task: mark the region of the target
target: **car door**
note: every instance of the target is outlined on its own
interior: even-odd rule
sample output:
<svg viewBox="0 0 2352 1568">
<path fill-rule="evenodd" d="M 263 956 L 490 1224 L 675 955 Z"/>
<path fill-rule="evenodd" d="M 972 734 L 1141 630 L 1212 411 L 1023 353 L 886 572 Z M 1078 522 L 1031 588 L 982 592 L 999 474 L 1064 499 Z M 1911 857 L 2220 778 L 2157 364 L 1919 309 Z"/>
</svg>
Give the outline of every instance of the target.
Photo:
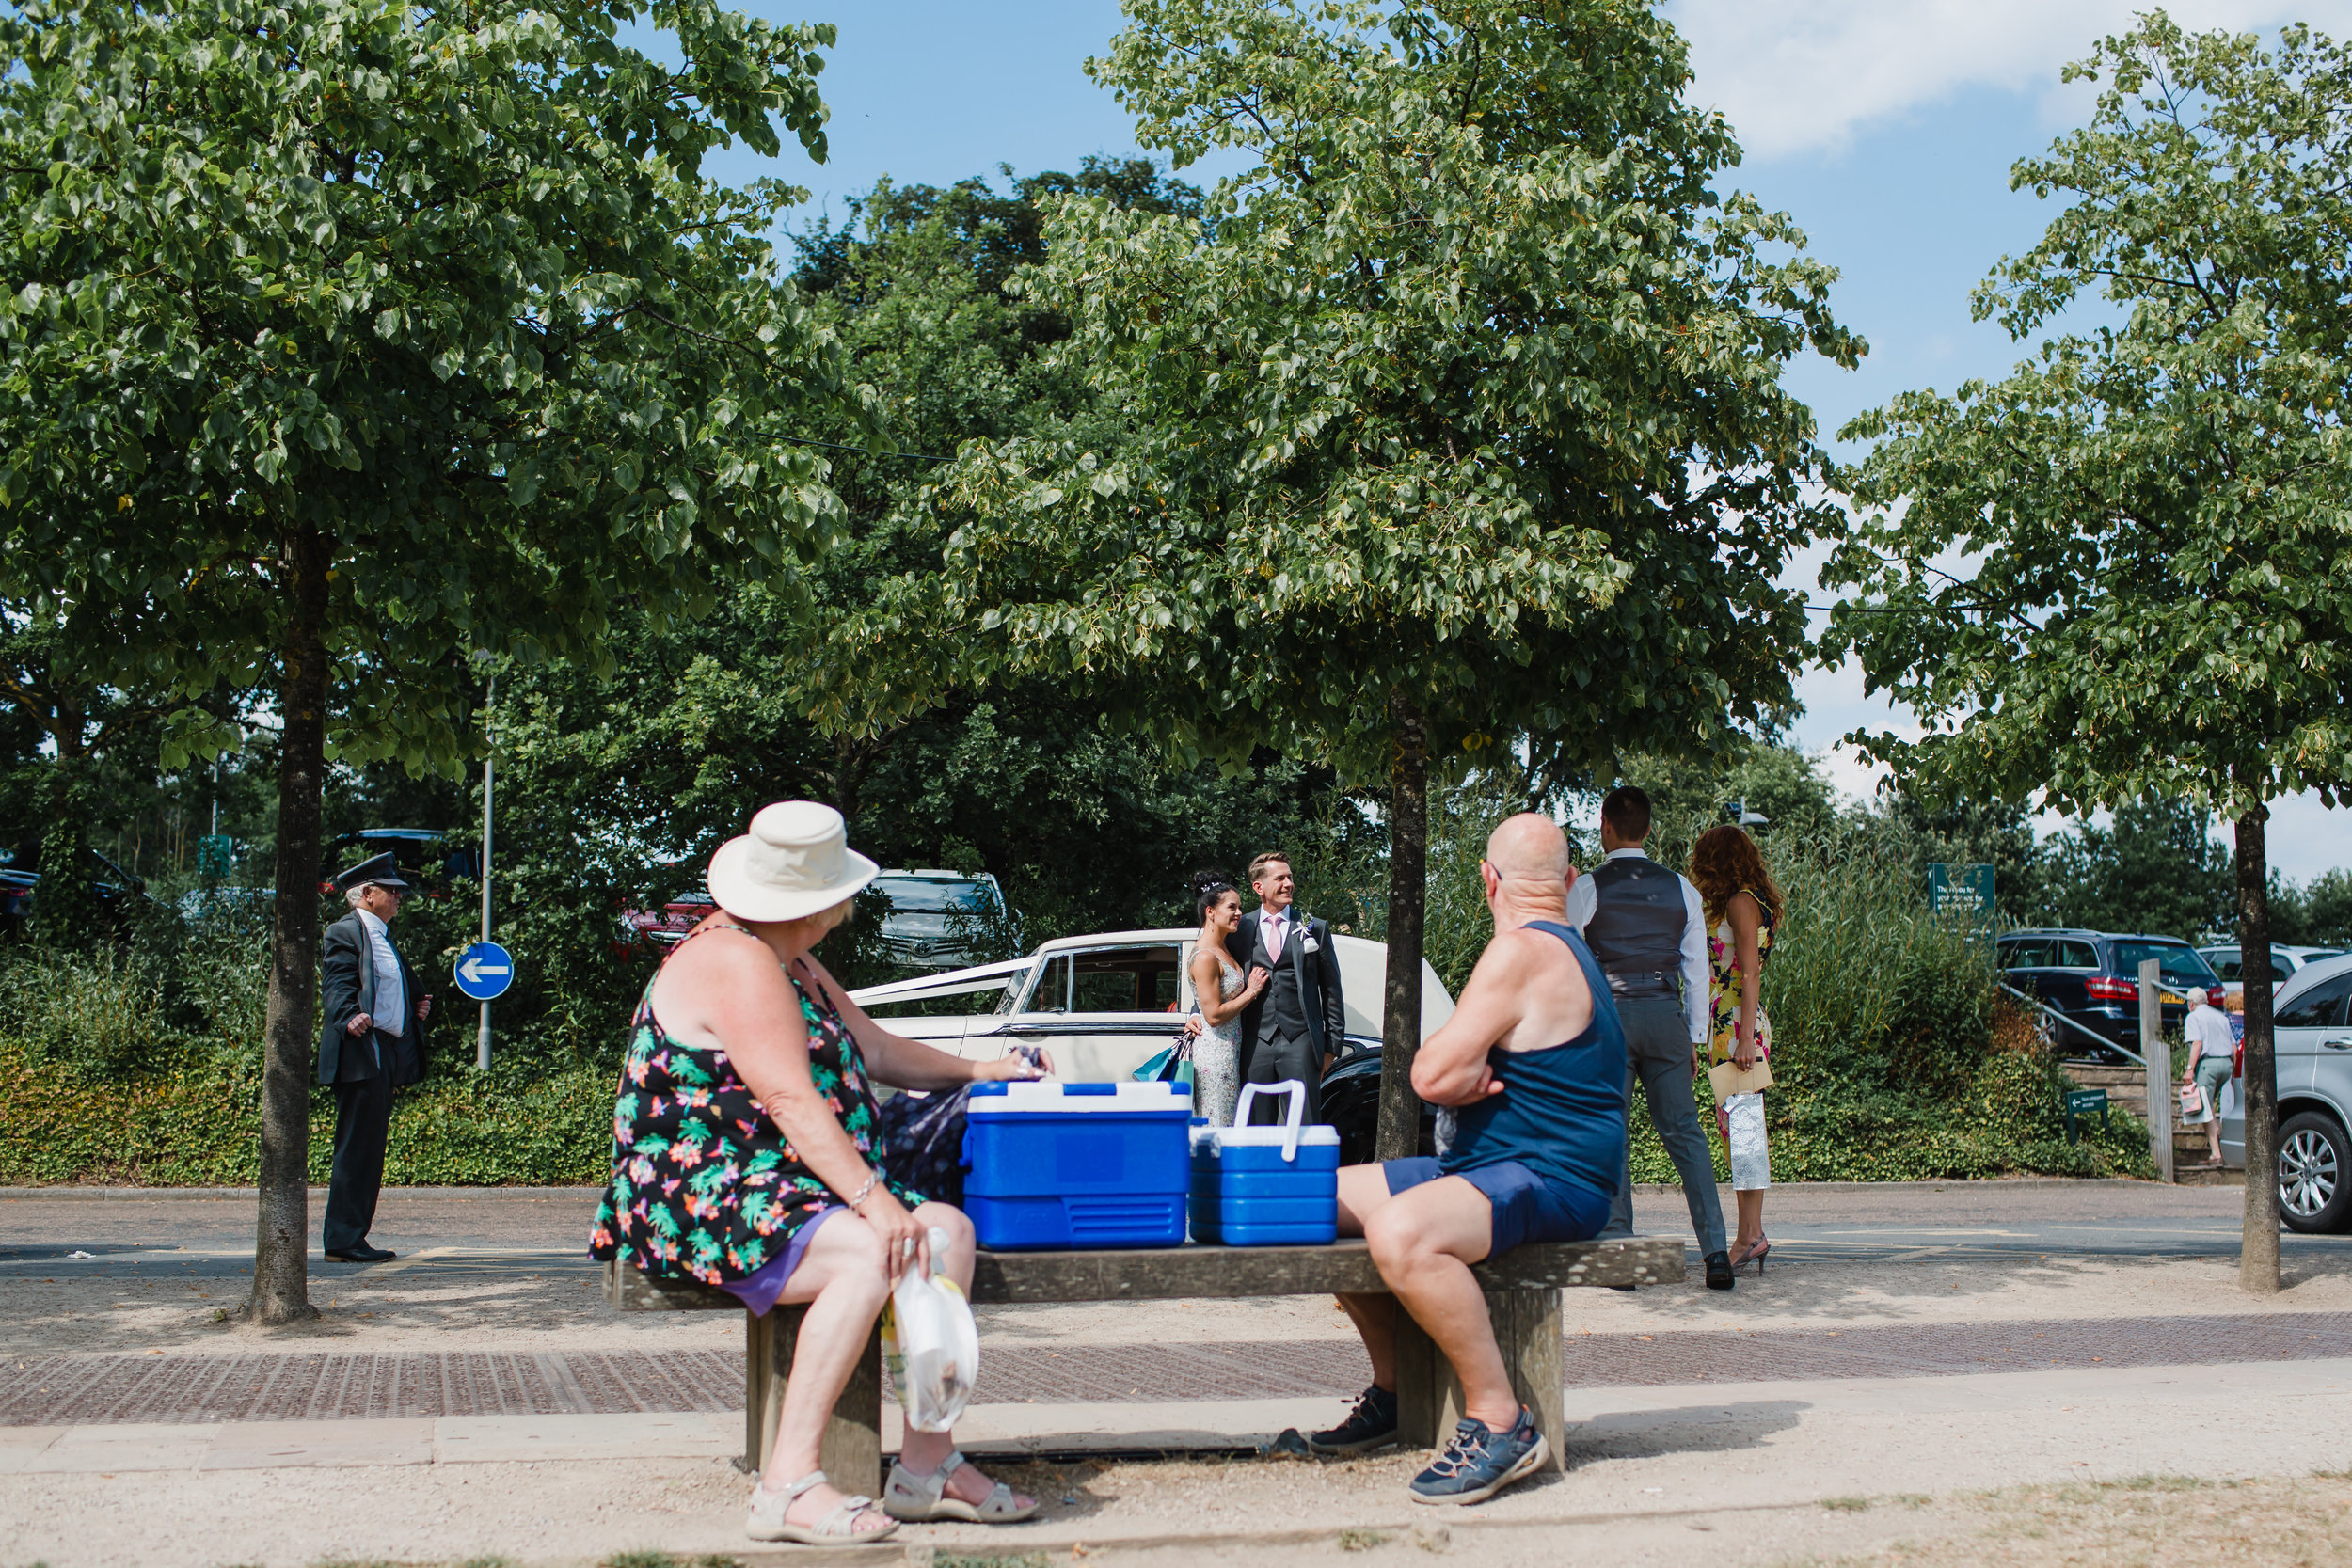
<svg viewBox="0 0 2352 1568">
<path fill-rule="evenodd" d="M 1186 942 L 1172 939 L 1060 949 L 1046 953 L 1006 1028 L 1011 1043 L 1037 1044 L 1050 1051 L 1059 1078 L 1072 1082 L 1114 1082 L 1130 1077 L 1146 1060 L 1183 1037 L 1188 990 L 1182 976 Z"/>
<path fill-rule="evenodd" d="M 2275 1070 L 2280 1098 L 2318 1090 L 2342 1110 L 2352 1106 L 2352 1028 L 2346 1028 L 2347 1008 L 2352 1002 L 2352 969 L 2297 992 L 2275 1016 L 2273 1027 Z M 2244 1163 L 2243 1098 L 2224 1117 L 2222 1133 L 2225 1162 Z"/>
<path fill-rule="evenodd" d="M 2311 1089 L 2331 1103 L 2341 1116 L 2352 1110 L 2352 970 L 2323 981 L 2294 998 L 2274 1025 L 2281 1097 L 2290 1091 L 2290 1062 L 2296 1075 L 2292 1086 Z"/>
</svg>

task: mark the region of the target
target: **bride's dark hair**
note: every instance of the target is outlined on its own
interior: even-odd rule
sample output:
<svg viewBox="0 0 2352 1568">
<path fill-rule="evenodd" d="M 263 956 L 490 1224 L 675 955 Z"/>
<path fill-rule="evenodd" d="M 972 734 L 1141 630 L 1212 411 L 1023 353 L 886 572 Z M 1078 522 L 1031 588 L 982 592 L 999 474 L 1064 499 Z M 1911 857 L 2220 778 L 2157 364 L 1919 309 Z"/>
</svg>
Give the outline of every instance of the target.
<svg viewBox="0 0 2352 1568">
<path fill-rule="evenodd" d="M 1196 916 L 1204 922 L 1208 911 L 1227 892 L 1238 892 L 1232 879 L 1221 872 L 1200 871 L 1192 876 L 1191 885 L 1196 896 Z"/>
</svg>

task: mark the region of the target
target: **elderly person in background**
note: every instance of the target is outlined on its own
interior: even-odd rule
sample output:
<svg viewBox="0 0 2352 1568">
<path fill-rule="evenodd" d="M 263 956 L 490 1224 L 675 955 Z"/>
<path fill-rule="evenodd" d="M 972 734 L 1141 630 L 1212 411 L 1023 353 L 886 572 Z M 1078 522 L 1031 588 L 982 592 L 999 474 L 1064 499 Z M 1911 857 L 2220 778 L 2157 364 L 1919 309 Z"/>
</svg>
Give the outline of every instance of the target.
<svg viewBox="0 0 2352 1568">
<path fill-rule="evenodd" d="M 2194 1084 L 2202 1094 L 2206 1119 L 2203 1124 L 2209 1148 L 2208 1166 L 2218 1167 L 2222 1164 L 2220 1143 L 2220 1090 L 2233 1080 L 2235 1037 L 2227 1015 L 2212 1005 L 2205 988 L 2193 987 L 2185 993 L 2190 1009 L 2184 1025 L 2190 1053 L 2182 1082 L 2185 1085 Z"/>
<path fill-rule="evenodd" d="M 712 858 L 707 882 L 718 909 L 673 949 L 638 1006 L 615 1113 L 612 1181 L 592 1238 L 591 1252 L 663 1276 L 694 1278 L 728 1291 L 762 1316 L 779 1303 L 806 1305 L 771 1459 L 754 1493 L 746 1532 L 755 1541 L 867 1544 L 894 1533 L 898 1520 L 1021 1521 L 1038 1506 L 963 1461 L 949 1434 L 907 1431 L 881 1502 L 838 1493 L 819 1466 L 820 1434 L 900 1275 L 930 1266 L 929 1232 L 946 1233 L 943 1271 L 969 1291 L 975 1234 L 964 1213 L 887 1179 L 872 1082 L 928 1091 L 1041 1073 L 1021 1058 L 969 1062 L 889 1032 L 854 1004 L 809 950 L 850 916 L 852 897 L 877 874 L 874 863 L 848 848 L 841 814 L 813 801 L 771 804 Z"/>
<path fill-rule="evenodd" d="M 414 974 L 390 941 L 389 927 L 411 886 L 400 878 L 394 856 L 387 852 L 352 866 L 336 879 L 352 911 L 327 927 L 323 941 L 322 1030 L 317 1065 L 319 1083 L 333 1087 L 338 1107 L 333 1159 L 323 1228 L 323 1251 L 331 1259 L 367 1263 L 389 1260 L 396 1253 L 367 1242 L 380 1194 L 394 1089 L 421 1081 L 424 1064 L 424 1025 L 433 999 L 420 992 Z"/>
</svg>

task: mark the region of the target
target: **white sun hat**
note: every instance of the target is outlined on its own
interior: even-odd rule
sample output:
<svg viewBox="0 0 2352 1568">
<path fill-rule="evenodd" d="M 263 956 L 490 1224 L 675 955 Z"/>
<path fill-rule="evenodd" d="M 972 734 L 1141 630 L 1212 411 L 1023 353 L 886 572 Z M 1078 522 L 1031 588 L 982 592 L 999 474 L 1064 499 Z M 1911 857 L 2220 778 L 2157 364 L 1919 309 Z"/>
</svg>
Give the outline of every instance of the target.
<svg viewBox="0 0 2352 1568">
<path fill-rule="evenodd" d="M 707 890 L 720 908 L 739 918 L 758 922 L 788 921 L 814 914 L 852 897 L 879 873 L 876 863 L 847 847 L 845 820 L 836 809 L 815 801 L 792 800 L 768 804 L 753 817 L 748 833 L 726 842 L 714 855 L 707 871 Z"/>
</svg>

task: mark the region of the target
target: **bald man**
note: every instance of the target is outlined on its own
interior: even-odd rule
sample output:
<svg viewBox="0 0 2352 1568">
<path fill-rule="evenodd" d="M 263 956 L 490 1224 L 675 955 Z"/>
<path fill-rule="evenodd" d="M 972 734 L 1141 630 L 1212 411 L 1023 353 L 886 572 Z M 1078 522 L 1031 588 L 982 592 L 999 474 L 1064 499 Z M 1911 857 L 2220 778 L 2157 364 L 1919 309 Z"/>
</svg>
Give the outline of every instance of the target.
<svg viewBox="0 0 2352 1568">
<path fill-rule="evenodd" d="M 1526 813 L 1502 822 L 1490 837 L 1480 873 L 1496 929 L 1447 1023 L 1422 1046 L 1411 1073 L 1414 1090 L 1454 1124 L 1443 1155 L 1346 1167 L 1338 1174 L 1341 1233 L 1364 1236 L 1391 1294 L 1342 1296 L 1371 1359 L 1375 1380 L 1343 1423 L 1309 1440 L 1319 1453 L 1361 1453 L 1397 1439 L 1395 1311 L 1406 1310 L 1448 1357 L 1463 1387 L 1465 1417 L 1442 1453 L 1409 1486 L 1418 1502 L 1477 1503 L 1541 1466 L 1547 1445 L 1513 1389 L 1472 1265 L 1523 1243 L 1588 1240 L 1606 1226 L 1628 1136 L 1625 1037 L 1604 978 L 1584 942 L 1565 925 L 1567 890 L 1577 878 L 1562 831 L 1547 817 Z"/>
</svg>

